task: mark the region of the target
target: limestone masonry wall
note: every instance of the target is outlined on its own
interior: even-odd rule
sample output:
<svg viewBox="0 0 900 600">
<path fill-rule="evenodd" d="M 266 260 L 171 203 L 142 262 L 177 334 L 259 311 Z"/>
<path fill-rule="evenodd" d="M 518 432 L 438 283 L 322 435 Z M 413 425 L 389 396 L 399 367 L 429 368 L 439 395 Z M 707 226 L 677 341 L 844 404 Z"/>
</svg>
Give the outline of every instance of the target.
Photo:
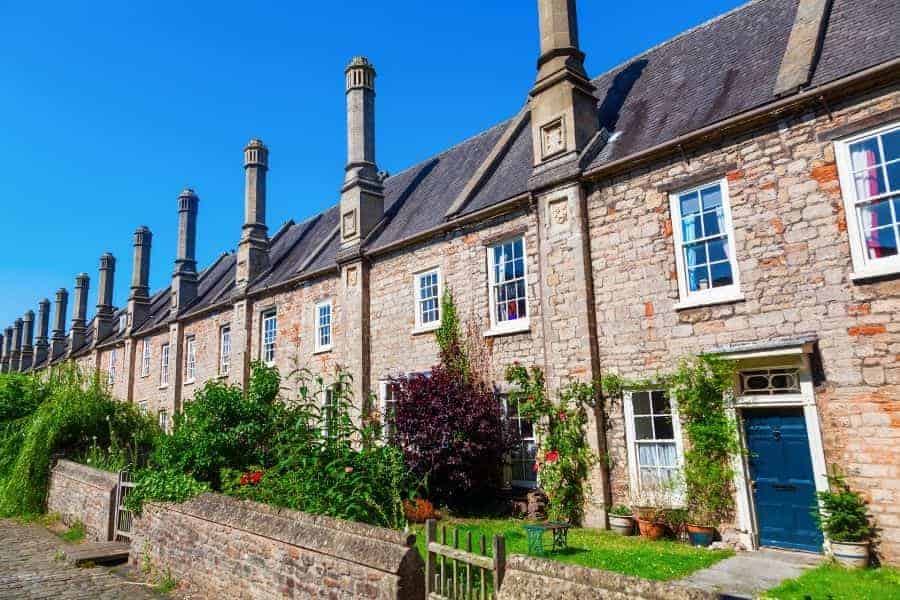
<svg viewBox="0 0 900 600">
<path fill-rule="evenodd" d="M 316 516 L 211 494 L 205 494 L 182 504 L 149 504 L 135 521 L 131 560 L 139 565 L 147 557 L 156 569 L 169 570 L 185 588 L 203 597 L 218 598 L 357 598 L 418 600 L 424 598 L 424 563 L 414 546 L 415 536 L 381 528 Z"/>
<path fill-rule="evenodd" d="M 514 555 L 508 559 L 505 576 L 497 600 L 692 600 L 718 599 L 720 594 L 665 582 L 653 581 L 590 568 L 581 567 L 543 559 Z"/>
<path fill-rule="evenodd" d="M 84 523 L 87 538 L 96 541 L 105 541 L 113 539 L 115 493 L 118 481 L 115 474 L 100 470 L 66 460 L 60 460 L 51 471 L 47 507 L 47 513 L 58 513 L 65 524 L 70 525 L 79 520 Z"/>
<path fill-rule="evenodd" d="M 687 156 L 652 165 L 599 183 L 589 196 L 591 251 L 602 372 L 642 379 L 672 369 L 680 357 L 737 343 L 811 334 L 817 336 L 824 379 L 816 382 L 816 397 L 827 465 L 836 464 L 848 475 L 851 485 L 864 493 L 881 530 L 882 552 L 889 561 L 900 559 L 900 448 L 896 442 L 900 415 L 900 287 L 898 279 L 852 282 L 851 254 L 845 216 L 832 141 L 824 133 L 900 107 L 900 93 L 897 87 L 838 105 L 785 119 L 773 126 Z M 679 299 L 668 189 L 690 186 L 726 177 L 733 220 L 736 253 L 743 300 L 683 310 L 675 308 Z M 624 419 L 619 405 L 611 412 L 609 437 L 614 500 L 626 502 L 629 488 Z M 700 181 L 687 179 L 700 173 Z"/>
</svg>

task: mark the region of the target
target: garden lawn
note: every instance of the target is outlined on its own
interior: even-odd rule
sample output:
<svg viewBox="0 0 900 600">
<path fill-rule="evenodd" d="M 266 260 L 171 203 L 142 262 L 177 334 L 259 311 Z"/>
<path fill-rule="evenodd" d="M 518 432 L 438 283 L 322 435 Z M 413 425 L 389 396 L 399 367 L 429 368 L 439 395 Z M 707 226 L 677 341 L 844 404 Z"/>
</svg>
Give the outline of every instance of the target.
<svg viewBox="0 0 900 600">
<path fill-rule="evenodd" d="M 732 551 L 703 549 L 672 541 L 652 541 L 636 536 L 628 537 L 620 536 L 609 531 L 586 529 L 571 529 L 568 535 L 568 549 L 562 552 L 548 553 L 546 558 L 588 567 L 602 569 L 653 580 L 668 580 L 681 578 L 733 555 Z M 449 539 L 453 527 L 459 528 L 461 545 L 467 531 L 472 531 L 473 545 L 481 534 L 487 535 L 488 554 L 491 553 L 491 539 L 495 533 L 505 536 L 507 554 L 528 554 L 527 535 L 522 527 L 527 521 L 511 519 L 444 519 L 438 522 L 439 537 L 441 527 L 446 525 Z M 417 536 L 417 547 L 424 558 L 426 552 L 424 526 L 416 524 L 413 529 Z M 550 532 L 545 534 L 545 550 L 550 548 Z"/>
<path fill-rule="evenodd" d="M 862 570 L 849 570 L 834 564 L 826 564 L 808 571 L 798 578 L 786 581 L 765 593 L 764 598 L 784 600 L 841 600 L 845 599 L 862 600 L 900 600 L 900 569 L 888 567 Z"/>
</svg>

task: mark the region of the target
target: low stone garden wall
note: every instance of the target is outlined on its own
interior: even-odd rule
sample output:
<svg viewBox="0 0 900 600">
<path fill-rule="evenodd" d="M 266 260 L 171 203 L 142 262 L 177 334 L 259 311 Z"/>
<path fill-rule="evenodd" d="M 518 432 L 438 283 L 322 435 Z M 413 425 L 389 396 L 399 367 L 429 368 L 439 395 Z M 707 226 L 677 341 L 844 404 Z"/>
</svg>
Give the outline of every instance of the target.
<svg viewBox="0 0 900 600">
<path fill-rule="evenodd" d="M 181 504 L 148 503 L 134 522 L 131 561 L 142 568 L 148 560 L 155 569 L 168 572 L 188 590 L 203 598 L 358 598 L 418 600 L 424 598 L 424 562 L 414 546 L 415 536 L 382 528 L 311 515 L 214 494 L 204 494 Z"/>
<path fill-rule="evenodd" d="M 512 554 L 507 561 L 505 576 L 497 600 L 704 600 L 720 599 L 719 593 L 696 589 L 675 583 L 648 580 L 600 570 L 564 564 L 559 562 Z"/>
<path fill-rule="evenodd" d="M 87 538 L 96 541 L 105 541 L 113 539 L 115 495 L 118 479 L 116 474 L 96 469 L 66 460 L 59 460 L 51 472 L 47 504 L 47 513 L 58 513 L 65 524 L 70 525 L 79 520 L 84 523 Z"/>
</svg>

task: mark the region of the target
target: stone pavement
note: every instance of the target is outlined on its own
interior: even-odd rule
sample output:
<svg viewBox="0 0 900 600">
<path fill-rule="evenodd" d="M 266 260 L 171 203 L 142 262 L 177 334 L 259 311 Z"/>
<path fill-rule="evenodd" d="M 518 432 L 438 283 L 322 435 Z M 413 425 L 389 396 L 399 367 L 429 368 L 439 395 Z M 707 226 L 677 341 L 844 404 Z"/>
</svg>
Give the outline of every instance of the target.
<svg viewBox="0 0 900 600">
<path fill-rule="evenodd" d="M 67 546 L 64 542 L 38 524 L 22 524 L 12 520 L 0 519 L 0 599 L 34 600 L 39 599 L 67 600 L 80 599 L 112 600 L 117 599 L 140 600 L 161 598 L 144 585 L 128 581 L 104 568 L 79 568 L 57 559 L 57 552 Z"/>
<path fill-rule="evenodd" d="M 784 580 L 798 577 L 806 570 L 818 565 L 824 560 L 821 555 L 799 552 L 792 552 L 774 549 L 761 549 L 756 552 L 742 552 L 733 557 L 723 560 L 708 568 L 697 572 L 678 582 L 703 589 L 716 591 L 726 597 L 749 598 L 756 598 L 765 591 L 774 587 Z"/>
</svg>

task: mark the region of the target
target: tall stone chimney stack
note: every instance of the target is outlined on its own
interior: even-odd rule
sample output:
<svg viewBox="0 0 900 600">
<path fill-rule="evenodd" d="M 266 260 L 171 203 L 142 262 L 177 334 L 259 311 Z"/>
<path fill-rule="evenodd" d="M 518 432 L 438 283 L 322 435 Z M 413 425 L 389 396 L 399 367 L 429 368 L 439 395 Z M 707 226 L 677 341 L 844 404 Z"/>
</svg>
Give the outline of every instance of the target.
<svg viewBox="0 0 900 600">
<path fill-rule="evenodd" d="M 12 346 L 14 331 L 12 327 L 7 327 L 4 331 L 2 347 L 2 358 L 0 358 L 0 372 L 8 372 L 12 370 L 10 365 Z"/>
<path fill-rule="evenodd" d="M 244 207 L 244 222 L 237 253 L 236 274 L 236 286 L 243 289 L 269 266 L 269 248 L 268 231 L 266 223 L 266 176 L 268 168 L 268 149 L 260 139 L 252 139 L 244 149 L 245 188 Z"/>
<path fill-rule="evenodd" d="M 86 331 L 87 300 L 88 296 L 90 279 L 87 273 L 81 273 L 76 277 L 74 293 L 74 304 L 68 351 L 69 356 L 84 344 Z"/>
<path fill-rule="evenodd" d="M 34 354 L 34 349 L 33 345 L 34 339 L 34 327 L 35 313 L 30 310 L 25 313 L 23 321 L 22 348 L 21 346 L 19 369 L 22 372 L 28 370 L 32 365 Z"/>
<path fill-rule="evenodd" d="M 39 306 L 37 322 L 37 333 L 34 348 L 34 356 L 33 365 L 36 367 L 41 366 L 46 362 L 48 354 L 49 342 L 48 336 L 49 330 L 50 301 L 45 298 L 39 302 Z"/>
<path fill-rule="evenodd" d="M 172 281 L 170 310 L 175 314 L 188 307 L 196 297 L 198 281 L 195 256 L 196 244 L 196 228 L 199 199 L 193 189 L 187 188 L 178 195 L 178 241 L 175 265 Z"/>
<path fill-rule="evenodd" d="M 152 239 L 152 232 L 145 226 L 141 226 L 134 232 L 132 278 L 128 306 L 127 328 L 129 332 L 143 323 L 147 318 L 150 304 L 149 289 L 149 276 Z"/>
<path fill-rule="evenodd" d="M 114 322 L 113 291 L 114 287 L 115 266 L 116 262 L 114 256 L 110 253 L 105 253 L 100 257 L 99 268 L 98 298 L 94 323 L 94 333 L 93 342 L 95 346 L 112 333 Z"/>
<path fill-rule="evenodd" d="M 576 158 L 598 131 L 599 125 L 594 88 L 584 69 L 584 55 L 579 48 L 576 7 L 576 0 L 538 0 L 540 32 L 540 54 L 536 81 L 531 91 L 531 123 L 533 136 L 535 168 L 551 162 L 555 165 Z"/>
<path fill-rule="evenodd" d="M 384 216 L 384 189 L 377 170 L 375 154 L 375 69 L 364 56 L 353 57 L 345 71 L 346 80 L 348 156 L 344 183 L 341 198 L 341 231 L 342 251 L 358 246 Z"/>
<path fill-rule="evenodd" d="M 64 287 L 57 290 L 55 298 L 55 311 L 53 327 L 50 343 L 49 358 L 53 360 L 64 353 L 66 348 L 65 325 L 66 317 L 68 309 L 68 292 Z"/>
<path fill-rule="evenodd" d="M 19 371 L 20 365 L 20 359 L 22 343 L 23 325 L 23 320 L 20 318 L 14 321 L 13 335 L 10 356 L 10 365 L 9 369 L 11 372 L 15 372 Z"/>
</svg>

